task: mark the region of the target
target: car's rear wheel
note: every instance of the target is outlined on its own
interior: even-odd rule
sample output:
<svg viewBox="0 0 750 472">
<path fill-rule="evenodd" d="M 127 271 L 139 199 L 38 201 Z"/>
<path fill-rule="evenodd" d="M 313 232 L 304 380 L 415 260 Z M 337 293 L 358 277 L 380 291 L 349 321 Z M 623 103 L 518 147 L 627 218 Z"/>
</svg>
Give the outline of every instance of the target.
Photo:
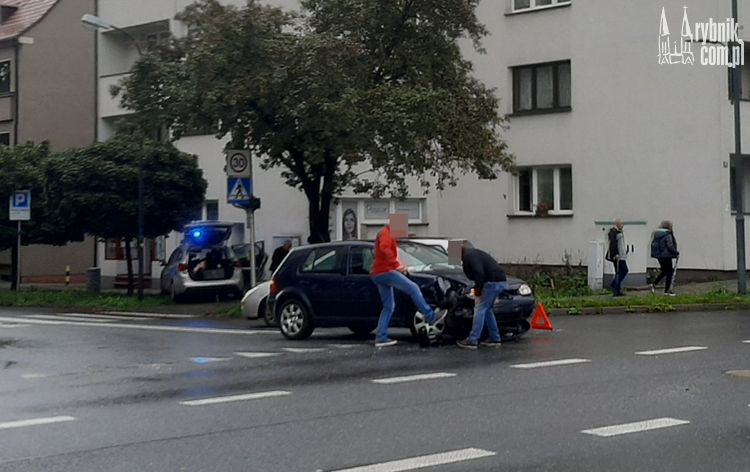
<svg viewBox="0 0 750 472">
<path fill-rule="evenodd" d="M 426 328 L 428 337 L 431 343 L 436 343 L 444 333 L 446 326 L 444 317 L 440 322 L 433 325 L 427 323 L 424 315 L 420 312 L 416 312 L 412 319 L 412 321 L 409 325 L 410 333 L 416 338 L 418 338 L 419 331 Z"/>
<path fill-rule="evenodd" d="M 184 295 L 180 294 L 177 293 L 175 287 L 174 283 L 172 283 L 171 285 L 170 283 L 170 288 L 169 295 L 171 300 L 176 303 L 180 303 L 184 299 Z"/>
<path fill-rule="evenodd" d="M 302 302 L 295 298 L 286 300 L 282 303 L 279 309 L 279 325 L 281 333 L 288 339 L 297 340 L 307 339 L 312 333 L 314 329 L 311 317 L 309 312 Z"/>
<path fill-rule="evenodd" d="M 267 299 L 263 299 L 260 303 L 258 309 L 261 314 L 266 325 L 270 327 L 278 327 L 278 321 L 276 317 L 270 308 L 267 303 Z"/>
</svg>

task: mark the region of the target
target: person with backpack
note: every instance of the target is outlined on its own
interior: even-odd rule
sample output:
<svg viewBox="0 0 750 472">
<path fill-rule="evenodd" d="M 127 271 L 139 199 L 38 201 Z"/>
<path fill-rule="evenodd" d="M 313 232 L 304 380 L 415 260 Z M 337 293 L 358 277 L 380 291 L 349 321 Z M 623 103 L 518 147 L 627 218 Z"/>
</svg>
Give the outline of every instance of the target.
<svg viewBox="0 0 750 472">
<path fill-rule="evenodd" d="M 662 221 L 659 228 L 654 231 L 652 235 L 651 246 L 651 257 L 656 258 L 660 266 L 660 273 L 650 286 L 651 292 L 654 293 L 656 287 L 662 279 L 665 279 L 665 285 L 664 294 L 670 296 L 674 296 L 673 285 L 672 287 L 674 270 L 671 259 L 679 257 L 676 240 L 673 233 L 673 226 L 671 221 Z"/>
<path fill-rule="evenodd" d="M 629 271 L 627 263 L 627 253 L 623 231 L 624 225 L 623 221 L 619 218 L 614 221 L 613 227 L 608 231 L 608 250 L 605 258 L 609 261 L 613 263 L 614 269 L 614 276 L 610 286 L 614 297 L 624 296 L 622 289 L 622 284 Z"/>
</svg>

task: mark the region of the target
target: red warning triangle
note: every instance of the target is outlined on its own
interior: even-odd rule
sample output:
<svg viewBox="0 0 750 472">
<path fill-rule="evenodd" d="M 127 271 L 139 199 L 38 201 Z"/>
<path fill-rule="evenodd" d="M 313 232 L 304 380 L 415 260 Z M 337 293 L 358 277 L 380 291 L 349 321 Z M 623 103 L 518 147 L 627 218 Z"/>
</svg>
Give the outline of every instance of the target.
<svg viewBox="0 0 750 472">
<path fill-rule="evenodd" d="M 532 318 L 531 325 L 532 329 L 543 330 L 547 330 L 552 331 L 553 327 L 551 322 L 547 314 L 543 304 L 540 301 L 537 305 Z"/>
</svg>

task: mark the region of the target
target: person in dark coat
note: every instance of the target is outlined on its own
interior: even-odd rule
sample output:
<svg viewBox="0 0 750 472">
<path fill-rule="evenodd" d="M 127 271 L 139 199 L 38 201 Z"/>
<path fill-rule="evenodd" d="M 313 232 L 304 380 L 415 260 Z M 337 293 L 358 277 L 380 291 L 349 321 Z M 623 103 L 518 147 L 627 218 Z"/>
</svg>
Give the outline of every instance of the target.
<svg viewBox="0 0 750 472">
<path fill-rule="evenodd" d="M 493 347 L 498 347 L 502 344 L 500 334 L 493 310 L 494 300 L 507 288 L 506 274 L 502 268 L 491 255 L 481 250 L 464 246 L 462 250 L 462 264 L 465 275 L 474 282 L 475 305 L 472 328 L 467 339 L 457 341 L 457 347 L 467 349 L 477 349 L 482 329 L 486 324 L 489 334 L 489 340 L 481 343 L 482 346 Z"/>
<path fill-rule="evenodd" d="M 676 240 L 673 233 L 673 226 L 671 221 L 663 221 L 658 229 L 652 234 L 651 251 L 651 256 L 658 260 L 660 267 L 660 273 L 650 286 L 652 293 L 654 293 L 656 287 L 662 279 L 665 279 L 665 287 L 664 291 L 665 295 L 674 296 L 673 286 L 672 288 L 674 270 L 671 259 L 679 257 Z"/>
<path fill-rule="evenodd" d="M 273 253 L 270 268 L 269 268 L 272 274 L 278 267 L 284 259 L 289 253 L 292 247 L 291 240 L 285 240 L 283 245 L 275 249 Z"/>
</svg>

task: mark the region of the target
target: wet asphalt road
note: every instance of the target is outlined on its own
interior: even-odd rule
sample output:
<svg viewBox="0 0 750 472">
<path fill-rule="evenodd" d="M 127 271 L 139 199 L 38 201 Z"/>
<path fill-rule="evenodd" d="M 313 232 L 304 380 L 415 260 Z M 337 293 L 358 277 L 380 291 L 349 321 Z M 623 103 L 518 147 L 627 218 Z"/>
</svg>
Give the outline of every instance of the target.
<svg viewBox="0 0 750 472">
<path fill-rule="evenodd" d="M 49 312 L 2 310 L 0 314 L 0 471 L 253 471 L 336 471 L 370 464 L 369 472 L 404 470 L 472 471 L 750 471 L 750 373 L 726 374 L 750 369 L 750 312 L 554 317 L 555 333 L 536 333 L 496 350 L 464 351 L 451 346 L 423 349 L 408 340 L 405 330 L 393 330 L 399 346 L 380 350 L 343 330 L 318 330 L 309 341 L 292 342 L 254 322 L 192 319 L 140 319 L 61 317 Z M 643 352 L 680 347 L 682 352 L 656 354 Z M 397 379 L 392 377 L 424 374 L 431 378 Z M 560 360 L 551 366 L 532 364 Z M 257 393 L 252 397 L 225 397 Z"/>
</svg>

